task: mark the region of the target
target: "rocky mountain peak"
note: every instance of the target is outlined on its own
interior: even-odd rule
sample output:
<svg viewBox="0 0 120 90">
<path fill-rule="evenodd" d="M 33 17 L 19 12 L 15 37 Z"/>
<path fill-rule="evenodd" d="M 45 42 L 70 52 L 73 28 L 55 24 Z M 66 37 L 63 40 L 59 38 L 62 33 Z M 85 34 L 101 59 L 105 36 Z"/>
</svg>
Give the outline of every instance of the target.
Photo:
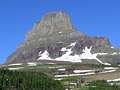
<svg viewBox="0 0 120 90">
<path fill-rule="evenodd" d="M 13 54 L 9 56 L 6 63 L 8 64 L 11 63 L 18 63 L 37 62 L 46 62 L 48 63 L 52 61 L 57 61 L 55 62 L 61 61 L 76 62 L 95 63 L 91 61 L 97 60 L 97 63 L 99 63 L 103 64 L 103 62 L 107 62 L 106 57 L 110 56 L 111 59 L 111 56 L 111 55 L 120 53 L 118 52 L 120 51 L 114 48 L 111 48 L 111 44 L 110 44 L 109 40 L 103 37 L 90 37 L 80 32 L 78 32 L 76 31 L 71 23 L 70 18 L 68 15 L 63 12 L 51 12 L 53 13 L 49 13 L 43 17 L 40 21 L 35 24 L 32 29 L 27 35 L 25 40 L 17 49 Z M 117 58 L 116 59 L 116 63 L 118 63 L 119 62 Z M 109 60 L 110 63 L 114 63 L 113 62 L 112 58 L 110 62 Z M 86 62 L 85 60 L 90 60 Z M 86 59 L 84 60 L 81 59 Z M 88 59 L 93 59 L 91 60 Z M 99 55 L 99 59 L 98 57 Z"/>
</svg>

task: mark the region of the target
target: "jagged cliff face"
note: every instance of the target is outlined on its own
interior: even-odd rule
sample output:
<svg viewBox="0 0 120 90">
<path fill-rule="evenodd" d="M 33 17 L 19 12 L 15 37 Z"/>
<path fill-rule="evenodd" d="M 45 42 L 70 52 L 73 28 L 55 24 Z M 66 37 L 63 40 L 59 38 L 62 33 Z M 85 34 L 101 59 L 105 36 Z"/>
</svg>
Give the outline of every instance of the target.
<svg viewBox="0 0 120 90">
<path fill-rule="evenodd" d="M 58 61 L 67 62 L 76 62 L 83 63 L 108 64 L 116 64 L 120 62 L 119 58 L 120 50 L 118 49 L 112 48 L 110 42 L 106 38 L 102 37 L 91 37 L 87 36 L 82 33 L 76 31 L 74 27 L 72 25 L 70 19 L 65 13 L 61 12 L 55 12 L 47 14 L 45 17 L 44 17 L 38 22 L 34 25 L 32 30 L 27 35 L 24 41 L 17 49 L 13 54 L 9 56 L 6 62 L 6 64 L 14 63 L 18 63 L 37 62 L 45 62 L 47 63 L 55 61 L 57 63 Z"/>
</svg>

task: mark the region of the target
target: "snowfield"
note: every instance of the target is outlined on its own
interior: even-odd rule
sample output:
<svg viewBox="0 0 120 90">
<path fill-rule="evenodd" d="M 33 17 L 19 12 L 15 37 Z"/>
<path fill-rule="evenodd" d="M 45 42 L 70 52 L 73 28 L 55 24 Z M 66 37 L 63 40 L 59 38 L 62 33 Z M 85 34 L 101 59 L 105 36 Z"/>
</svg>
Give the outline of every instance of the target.
<svg viewBox="0 0 120 90">
<path fill-rule="evenodd" d="M 58 57 L 54 59 L 50 58 L 49 55 L 48 51 L 46 49 L 42 54 L 40 50 L 39 54 L 39 58 L 36 60 L 52 60 L 61 61 L 76 62 L 82 63 L 83 58 L 84 59 L 87 59 L 92 60 L 93 59 L 104 65 L 111 65 L 111 64 L 106 62 L 102 62 L 101 60 L 96 57 L 99 55 L 114 55 L 118 53 L 115 52 L 111 54 L 105 53 L 93 53 L 95 54 L 91 53 L 91 51 L 92 47 L 88 48 L 89 47 L 85 47 L 85 49 L 83 49 L 83 53 L 79 55 L 78 54 L 72 55 L 70 55 L 74 52 L 72 52 L 72 48 L 76 45 L 76 42 L 74 42 L 72 43 L 66 47 L 65 47 L 64 47 L 60 50 L 65 52 L 65 54 L 60 57 Z M 71 47 L 69 49 L 67 47 Z"/>
</svg>

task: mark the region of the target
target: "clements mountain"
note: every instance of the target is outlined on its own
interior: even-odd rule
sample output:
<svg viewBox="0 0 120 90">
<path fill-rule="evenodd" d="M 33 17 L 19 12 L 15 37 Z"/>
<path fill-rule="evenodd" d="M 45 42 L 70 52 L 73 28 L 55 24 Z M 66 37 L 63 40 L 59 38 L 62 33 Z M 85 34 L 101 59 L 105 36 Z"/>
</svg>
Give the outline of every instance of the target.
<svg viewBox="0 0 120 90">
<path fill-rule="evenodd" d="M 40 63 L 74 63 L 93 64 L 102 64 L 106 65 L 117 64 L 119 65 L 120 61 L 120 49 L 114 48 L 109 41 L 109 40 L 103 37 L 90 37 L 80 32 L 76 31 L 74 27 L 71 23 L 69 16 L 67 15 L 63 12 L 51 12 L 53 13 L 49 13 L 43 17 L 40 21 L 35 24 L 32 29 L 27 35 L 25 39 L 19 47 L 18 47 L 16 51 L 9 56 L 6 62 L 6 64 L 25 63 L 31 62 Z"/>
</svg>

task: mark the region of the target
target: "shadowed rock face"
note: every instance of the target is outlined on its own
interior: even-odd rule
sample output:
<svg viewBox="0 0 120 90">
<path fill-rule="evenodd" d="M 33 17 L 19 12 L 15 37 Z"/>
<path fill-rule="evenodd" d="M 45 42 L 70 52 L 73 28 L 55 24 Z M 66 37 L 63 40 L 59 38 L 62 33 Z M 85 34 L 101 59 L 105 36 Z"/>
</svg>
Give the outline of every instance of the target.
<svg viewBox="0 0 120 90">
<path fill-rule="evenodd" d="M 83 53 L 82 50 L 86 48 L 84 47 L 88 47 L 88 48 L 92 47 L 91 53 L 103 52 L 107 52 L 102 48 L 107 48 L 111 49 L 111 46 L 110 41 L 103 37 L 91 37 L 87 36 L 82 33 L 76 31 L 72 25 L 69 17 L 63 12 L 52 12 L 54 13 L 49 13 L 40 20 L 42 21 L 37 22 L 33 27 L 32 29 L 27 35 L 24 42 L 21 44 L 13 54 L 9 56 L 6 62 L 6 64 L 13 63 L 19 63 L 33 62 L 37 62 L 37 60 L 39 56 L 39 52 L 43 53 L 44 51 L 48 51 L 49 55 L 49 57 L 54 59 L 58 57 L 60 57 L 65 54 L 65 52 L 60 50 L 64 47 L 68 47 L 67 46 L 74 42 L 76 42 L 75 46 L 72 49 L 73 54 L 77 54 L 79 55 Z"/>
</svg>

